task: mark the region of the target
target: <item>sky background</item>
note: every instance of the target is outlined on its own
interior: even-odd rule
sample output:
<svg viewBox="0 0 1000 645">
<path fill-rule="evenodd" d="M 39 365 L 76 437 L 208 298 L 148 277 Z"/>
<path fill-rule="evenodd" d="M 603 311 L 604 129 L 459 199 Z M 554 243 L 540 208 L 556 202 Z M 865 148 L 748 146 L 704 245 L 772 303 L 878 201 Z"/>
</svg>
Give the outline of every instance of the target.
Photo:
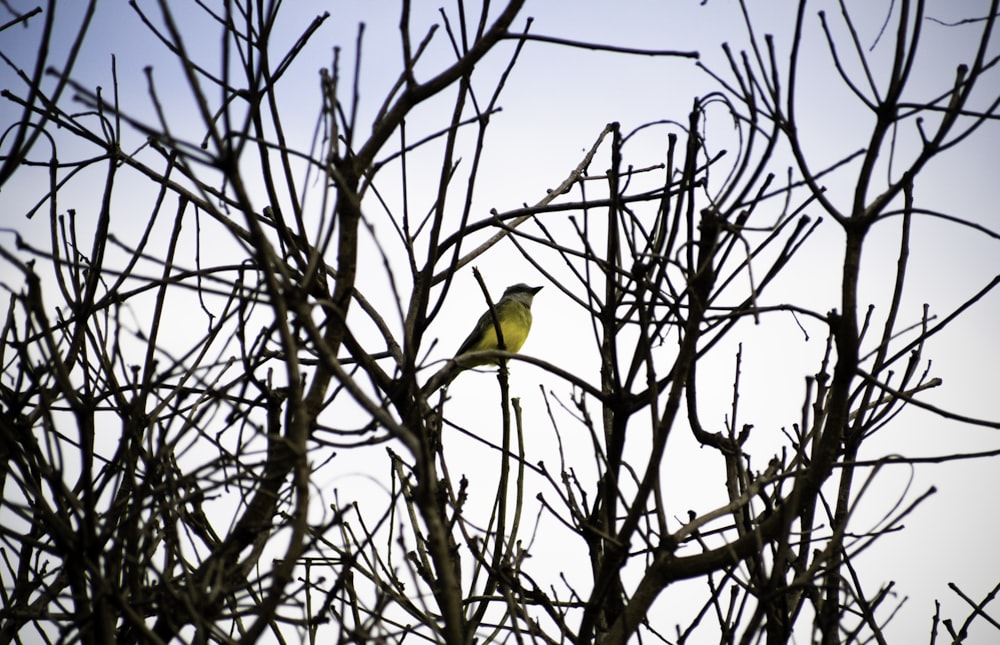
<svg viewBox="0 0 1000 645">
<path fill-rule="evenodd" d="M 608 121 L 620 121 L 624 133 L 659 119 L 685 122 L 693 98 L 719 88 L 691 59 L 635 56 L 528 42 L 500 99 L 504 110 L 494 117 L 473 208 L 474 219 L 539 201 L 575 167 Z M 995 459 L 884 469 L 858 507 L 859 516 L 874 522 L 901 500 L 906 504 L 933 484 L 939 491 L 906 520 L 907 530 L 884 538 L 859 559 L 870 593 L 883 581 L 896 580 L 896 592 L 910 597 L 888 630 L 892 642 L 925 641 L 936 599 L 942 601 L 942 617 L 964 618 L 968 610 L 945 585 L 952 581 L 977 600 L 997 583 L 1000 561 L 995 547 L 1000 476 Z M 721 42 L 738 51 L 748 44 L 739 4 L 730 0 L 633 2 L 529 2 L 514 27 L 533 16 L 532 33 L 580 41 L 653 50 L 699 51 L 701 65 L 728 78 Z M 287 134 L 296 146 L 309 147 L 318 110 L 318 69 L 330 66 L 334 46 L 340 46 L 345 76 L 354 65 L 358 23 L 364 22 L 359 123 L 370 122 L 400 66 L 396 2 L 300 2 L 288 7 L 272 50 L 283 52 L 315 14 L 332 14 L 284 81 Z M 793 318 L 772 317 L 759 326 L 743 326 L 730 347 L 716 351 L 703 388 L 705 421 L 720 430 L 728 412 L 736 341 L 743 342 L 744 379 L 741 400 L 743 420 L 757 426 L 751 447 L 762 468 L 781 431 L 799 419 L 805 376 L 815 372 L 826 345 L 823 332 L 814 326 L 807 341 Z M 154 119 L 144 69 L 151 65 L 159 97 L 175 128 L 197 141 L 199 120 L 179 70 L 125 2 L 102 2 L 72 78 L 83 85 L 112 91 L 111 56 L 115 54 L 121 104 L 138 119 Z M 936 220 L 916 218 L 901 319 L 917 323 L 926 302 L 938 316 L 946 315 L 1000 272 L 998 240 Z M 874 119 L 836 77 L 816 12 L 824 10 L 840 43 L 846 34 L 836 2 L 810 3 L 799 85 L 800 128 L 815 168 L 829 164 L 864 145 Z M 924 350 L 943 386 L 926 394 L 927 401 L 973 417 L 999 420 L 1000 294 L 991 294 Z M 928 167 L 916 189 L 917 203 L 998 230 L 1000 128 L 994 122 Z M 557 289 L 548 284 L 534 301 L 535 325 L 523 350 L 579 374 L 596 374 L 597 357 L 588 324 Z M 910 409 L 866 445 L 864 457 L 939 455 L 1000 447 L 996 431 L 947 422 Z M 828 218 L 769 297 L 797 302 L 823 312 L 837 306 L 842 235 Z M 679 517 L 689 508 L 705 511 L 725 501 L 715 459 L 681 431 L 672 438 L 665 474 Z M 927 20 L 910 96 L 914 102 L 937 96 L 950 86 L 958 63 L 972 56 L 975 25 L 949 27 Z M 530 461 L 554 462 L 557 446 L 537 384 L 566 401 L 569 388 L 531 366 L 515 364 L 512 379 L 531 425 L 527 446 Z M 481 311 L 482 299 L 469 267 L 460 272 L 432 332 L 435 359 L 449 358 Z M 884 313 L 891 290 L 899 224 L 893 220 L 876 230 L 866 250 L 861 301 Z M 45 212 L 29 221 L 20 217 L 44 192 L 43 173 L 26 173 L 0 192 L 4 223 L 42 247 L 49 236 Z M 496 430 L 476 415 L 497 397 L 493 375 L 469 373 L 451 388 L 453 419 L 496 442 Z M 876 83 L 884 82 L 892 32 L 879 33 L 893 2 L 847 1 L 861 43 L 873 59 Z M 545 284 L 512 246 L 504 244 L 476 261 L 495 299 L 509 283 Z M 121 188 L 112 231 L 126 240 L 141 231 L 155 186 L 137 180 Z M 774 34 L 779 62 L 787 60 L 793 3 L 772 0 L 751 4 L 755 32 Z M 194 58 L 218 65 L 218 29 L 185 2 L 173 2 L 179 13 L 191 12 L 181 27 Z M 380 488 L 377 457 L 333 468 L 326 484 L 377 500 Z M 476 472 L 471 495 L 490 497 L 488 452 L 456 432 L 445 437 L 446 453 Z M 74 180 L 58 209 L 77 208 L 84 225 L 93 218 L 103 186 L 97 169 Z M 429 148 L 424 169 L 420 152 L 411 159 L 410 205 L 416 213 L 431 206 L 438 161 Z M 667 125 L 644 129 L 625 148 L 636 167 L 662 160 Z M 18 64 L 31 69 L 38 23 L 2 33 L 0 48 Z M 59 6 L 51 62 L 57 66 L 79 25 L 79 2 Z M 928 16 L 947 23 L 985 13 L 986 2 L 929 1 Z M 387 275 L 376 268 L 360 276 L 360 289 L 387 313 L 396 310 Z M 668 625 L 689 620 L 683 597 L 692 587 L 681 584 L 664 592 L 656 608 Z M 485 99 L 514 45 L 507 42 L 477 67 Z M 414 133 L 437 128 L 451 111 L 447 99 L 419 110 L 408 125 Z M 847 208 L 857 165 L 825 179 L 830 199 Z M 418 72 L 427 77 L 451 59 L 443 29 Z M 439 17 L 436 3 L 415 3 L 412 29 L 416 41 Z M 709 142 L 732 140 L 731 120 L 720 109 L 709 116 Z M 913 151 L 914 132 L 899 132 L 898 169 Z M 0 99 L 0 125 L 6 127 L 20 115 L 13 103 Z M 568 449 L 585 456 L 587 441 L 577 441 L 562 415 Z M 86 157 L 95 150 L 73 143 L 60 147 L 60 155 Z M 400 201 L 400 191 L 387 179 L 378 187 L 390 204 Z M 21 89 L 7 65 L 0 67 L 0 87 Z M 983 101 L 999 95 L 1000 76 L 983 83 Z M 393 236 L 384 218 L 372 217 L 375 237 Z M 125 150 L 141 147 L 145 136 L 133 131 L 127 135 Z M 17 288 L 19 277 L 3 264 L 0 280 Z M 545 488 L 545 482 L 529 478 L 528 497 Z M 542 557 L 554 546 L 539 542 L 533 553 Z M 214 253 L 237 253 L 220 239 Z M 609 161 L 604 153 L 591 169 L 597 173 Z M 0 232 L 0 244 L 12 248 L 13 236 Z M 847 56 L 847 67 L 857 79 L 856 58 Z M 155 16 L 155 3 L 138 3 Z M 32 156 L 48 158 L 41 144 Z M 180 327 L 175 342 L 186 342 Z"/>
</svg>

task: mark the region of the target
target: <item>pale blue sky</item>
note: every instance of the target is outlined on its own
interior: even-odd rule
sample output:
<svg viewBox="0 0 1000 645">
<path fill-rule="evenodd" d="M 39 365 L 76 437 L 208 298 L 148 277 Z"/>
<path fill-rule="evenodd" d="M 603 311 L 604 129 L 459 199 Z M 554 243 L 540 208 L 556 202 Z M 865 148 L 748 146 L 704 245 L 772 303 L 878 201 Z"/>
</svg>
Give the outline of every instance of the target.
<svg viewBox="0 0 1000 645">
<path fill-rule="evenodd" d="M 625 132 L 658 118 L 685 122 L 692 98 L 718 86 L 689 59 L 627 56 L 532 42 L 525 46 L 494 119 L 475 202 L 474 218 L 538 201 L 575 166 L 609 120 L 620 121 Z M 908 500 L 934 483 L 940 491 L 907 520 L 907 531 L 887 537 L 861 558 L 870 593 L 883 581 L 897 580 L 896 592 L 911 597 L 888 631 L 893 643 L 927 639 L 934 598 L 942 601 L 945 616 L 964 617 L 966 610 L 945 585 L 952 580 L 977 599 L 996 582 L 997 568 L 981 566 L 995 551 L 996 515 L 991 493 L 1000 487 L 1000 472 L 992 462 L 980 461 L 917 467 Z M 719 43 L 741 50 L 747 43 L 736 1 L 653 0 L 615 4 L 604 2 L 529 2 L 516 26 L 533 15 L 532 33 L 633 48 L 698 50 L 705 65 L 728 78 Z M 281 52 L 316 13 L 333 14 L 287 79 L 288 134 L 298 147 L 308 146 L 318 109 L 318 70 L 330 64 L 333 45 L 340 45 L 345 75 L 353 67 L 357 21 L 366 22 L 362 67 L 360 123 L 368 122 L 400 68 L 396 2 L 307 2 L 290 7 L 273 49 Z M 111 89 L 110 56 L 116 53 L 122 103 L 131 114 L 151 118 L 143 69 L 150 64 L 172 125 L 197 140 L 198 120 L 178 70 L 124 2 L 102 2 L 74 78 L 85 85 Z M 780 429 L 798 420 L 805 375 L 813 373 L 825 346 L 822 331 L 813 326 L 807 343 L 792 318 L 775 316 L 733 338 L 743 342 L 745 379 L 741 403 L 745 420 L 757 426 L 752 450 L 762 466 Z M 998 240 L 926 218 L 914 221 L 910 271 L 901 317 L 916 323 L 924 303 L 943 316 L 1000 272 Z M 815 12 L 824 8 L 838 38 L 845 36 L 836 2 L 812 2 L 798 89 L 802 134 L 816 168 L 863 146 L 873 117 L 855 102 L 833 71 Z M 945 385 L 926 395 L 927 400 L 972 416 L 998 420 L 1000 294 L 993 294 L 924 351 Z M 931 165 L 916 190 L 917 204 L 998 229 L 996 204 L 1000 202 L 1000 128 L 995 122 Z M 964 426 L 912 410 L 871 441 L 864 456 L 945 454 L 997 448 L 997 431 Z M 566 318 L 570 303 L 553 287 L 535 298 L 535 325 L 524 351 L 596 380 L 596 357 L 586 321 Z M 822 312 L 836 306 L 841 234 L 829 218 L 770 298 L 791 297 Z M 705 511 L 725 501 L 716 460 L 678 431 L 665 476 L 675 493 L 678 518 L 689 508 Z M 969 55 L 975 25 L 950 28 L 927 22 L 911 96 L 917 102 L 945 91 L 954 76 L 955 65 Z M 554 462 L 554 443 L 536 383 L 568 399 L 567 386 L 526 365 L 514 366 L 514 384 L 532 424 L 528 460 Z M 432 356 L 448 358 L 479 313 L 481 298 L 470 270 L 462 271 L 431 336 L 441 339 Z M 880 224 L 866 251 L 862 300 L 885 312 L 895 258 L 897 221 Z M 537 273 L 507 244 L 477 261 L 495 297 L 511 282 L 542 283 Z M 453 384 L 451 413 L 473 424 L 478 411 L 495 403 L 494 377 L 468 373 Z M 721 428 L 732 382 L 733 346 L 713 357 L 717 377 L 704 386 L 706 422 Z M 756 33 L 774 33 L 780 63 L 787 61 L 788 27 L 794 15 L 791 3 L 774 0 L 754 4 Z M 857 512 L 877 518 L 896 501 L 911 472 L 902 466 L 884 472 Z M 211 64 L 218 56 L 218 31 L 199 16 L 182 24 L 194 57 Z M 858 35 L 865 50 L 875 44 L 889 2 L 847 1 L 858 20 Z M 123 189 L 136 208 L 118 217 L 113 229 L 124 238 L 139 231 L 153 187 L 140 181 Z M 661 159 L 667 129 L 660 126 L 637 136 L 627 149 L 637 166 Z M 0 199 L 13 214 L 39 198 L 39 175 L 5 186 Z M 85 217 L 93 214 L 102 183 L 80 180 L 61 200 Z M 433 164 L 424 173 L 414 164 L 409 194 L 415 211 L 426 209 L 433 198 Z M 985 11 L 985 2 L 929 1 L 929 15 L 948 21 Z M 690 620 L 690 613 L 669 614 L 693 587 L 680 585 L 665 592 L 656 609 L 667 627 Z M 387 308 L 393 304 L 379 261 L 360 280 L 367 297 Z M 422 129 L 439 127 L 451 109 L 447 101 L 417 111 L 410 123 L 412 141 Z M 78 3 L 59 5 L 61 31 L 52 51 L 56 65 L 77 25 Z M 831 200 L 847 208 L 857 165 L 825 180 Z M 18 64 L 30 65 L 34 31 L 17 28 L 4 33 Z M 479 65 L 484 100 L 513 42 Z M 32 221 L 5 221 L 37 242 L 46 239 L 48 226 L 43 212 Z M 414 4 L 413 31 L 418 41 L 424 25 L 439 21 L 436 4 Z M 447 450 L 472 462 L 487 458 L 479 448 L 455 434 Z M 443 28 L 422 72 L 429 74 L 450 59 Z M 891 28 L 873 50 L 877 83 L 883 81 Z M 732 129 L 721 109 L 710 118 L 710 135 L 729 138 Z M 901 132 L 895 175 L 912 151 L 913 132 Z M 486 470 L 476 465 L 472 495 L 490 495 Z M 20 112 L 0 99 L 0 125 L 6 127 Z M 995 99 L 1000 80 L 995 73 L 983 87 L 983 100 Z M 337 483 L 372 474 L 360 467 L 335 474 Z M 379 187 L 391 200 L 400 194 L 387 175 Z M 94 154 L 85 145 L 62 148 L 62 156 Z M 17 89 L 17 81 L 3 65 L 0 84 Z M 125 149 L 139 147 L 145 137 L 132 131 Z M 373 217 L 376 235 L 389 235 L 388 224 Z M 529 480 L 529 498 L 545 486 L 540 480 Z M 605 153 L 591 170 L 598 172 L 608 163 Z M 13 245 L 10 234 L 0 234 L 0 244 Z M 3 265 L 3 281 L 15 279 Z M 586 440 L 571 448 L 587 452 Z M 155 15 L 155 3 L 140 3 Z M 32 156 L 46 158 L 41 145 Z"/>
</svg>

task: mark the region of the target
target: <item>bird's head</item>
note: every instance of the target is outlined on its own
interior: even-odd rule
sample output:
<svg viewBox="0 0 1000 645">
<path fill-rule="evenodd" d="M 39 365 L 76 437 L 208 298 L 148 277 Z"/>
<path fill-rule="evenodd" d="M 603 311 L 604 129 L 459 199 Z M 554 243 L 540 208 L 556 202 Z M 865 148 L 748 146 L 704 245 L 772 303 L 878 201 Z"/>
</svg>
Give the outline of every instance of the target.
<svg viewBox="0 0 1000 645">
<path fill-rule="evenodd" d="M 524 283 L 518 283 L 507 288 L 502 296 L 502 300 L 516 300 L 522 302 L 528 306 L 531 305 L 534 295 L 543 288 L 542 286 L 532 287 Z"/>
</svg>

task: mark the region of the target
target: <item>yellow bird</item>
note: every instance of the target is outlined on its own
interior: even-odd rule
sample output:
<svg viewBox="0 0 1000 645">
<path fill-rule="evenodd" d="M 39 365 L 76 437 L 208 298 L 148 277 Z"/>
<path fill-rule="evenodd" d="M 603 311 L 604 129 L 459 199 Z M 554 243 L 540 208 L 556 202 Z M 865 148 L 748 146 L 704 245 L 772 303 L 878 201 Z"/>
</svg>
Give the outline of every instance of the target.
<svg viewBox="0 0 1000 645">
<path fill-rule="evenodd" d="M 494 306 L 499 324 L 505 350 L 514 353 L 518 352 L 527 338 L 532 322 L 531 306 L 533 298 L 542 287 L 531 287 L 522 282 L 508 287 L 501 298 Z M 456 353 L 456 359 L 468 353 L 494 349 L 500 349 L 492 312 L 488 309 L 479 319 L 475 327 Z M 498 364 L 497 359 L 479 359 L 462 357 L 459 364 L 464 368 L 488 364 Z"/>
</svg>

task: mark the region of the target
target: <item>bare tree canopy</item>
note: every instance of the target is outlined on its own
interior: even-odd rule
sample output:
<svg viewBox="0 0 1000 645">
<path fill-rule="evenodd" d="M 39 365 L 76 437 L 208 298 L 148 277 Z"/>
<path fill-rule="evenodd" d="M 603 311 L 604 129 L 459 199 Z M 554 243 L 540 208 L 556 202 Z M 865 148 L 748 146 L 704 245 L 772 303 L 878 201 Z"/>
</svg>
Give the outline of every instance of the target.
<svg viewBox="0 0 1000 645">
<path fill-rule="evenodd" d="M 999 637 L 993 494 L 997 487 L 1000 236 L 996 218 L 1000 156 L 999 0 L 954 3 L 941 0 L 627 3 L 451 2 L 441 10 L 410 3 L 58 2 L 1 5 L 0 279 L 8 305 L 0 338 L 0 643 L 291 642 L 787 643 L 986 642 Z M 456 359 L 476 321 L 491 339 Z M 519 305 L 517 327 L 507 327 L 510 285 Z"/>
</svg>

